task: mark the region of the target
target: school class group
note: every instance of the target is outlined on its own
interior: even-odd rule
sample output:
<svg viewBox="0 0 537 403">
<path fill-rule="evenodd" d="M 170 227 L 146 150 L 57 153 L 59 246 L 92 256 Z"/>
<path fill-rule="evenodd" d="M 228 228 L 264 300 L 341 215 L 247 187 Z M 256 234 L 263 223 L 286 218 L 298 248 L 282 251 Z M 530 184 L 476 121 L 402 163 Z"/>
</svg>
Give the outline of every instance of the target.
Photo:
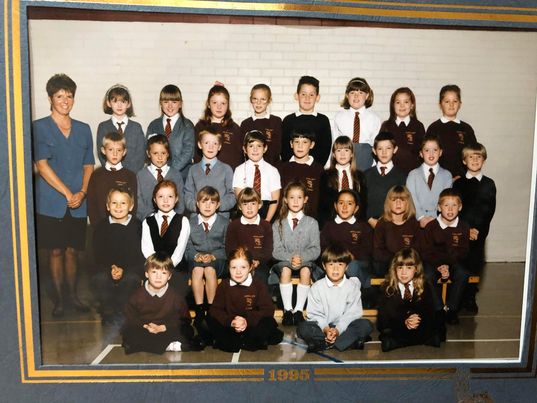
<svg viewBox="0 0 537 403">
<path fill-rule="evenodd" d="M 55 317 L 63 317 L 67 309 L 87 313 L 91 308 L 77 297 L 78 253 L 87 249 L 93 257 L 89 283 L 103 326 L 119 326 L 125 353 L 204 350 L 208 346 L 228 352 L 265 349 L 282 341 L 281 327 L 293 327 L 309 352 L 366 348 L 374 325 L 363 316 L 364 309 L 375 308 L 382 352 L 419 343 L 439 348 L 446 339 L 446 326 L 457 326 L 461 309 L 476 315 L 478 286 L 467 283 L 470 275 L 481 275 L 485 264 L 485 242 L 495 208 L 496 190 L 494 181 L 481 173 L 488 154 L 469 124 L 456 117 L 462 104 L 460 87 L 451 83 L 439 89 L 440 118 L 426 128 L 417 118 L 415 94 L 407 87 L 396 88 L 390 99 L 390 116 L 383 122 L 372 109 L 375 94 L 365 78 L 356 77 L 347 82 L 340 109 L 331 121 L 315 109 L 321 93 L 318 79 L 303 75 L 298 82 L 295 95 L 299 110 L 281 119 L 269 112 L 272 95 L 268 84 L 256 84 L 249 95 L 253 114 L 239 125 L 232 119 L 229 90 L 219 81 L 209 90 L 203 114 L 195 126 L 182 112 L 183 100 L 180 89 L 172 83 L 163 87 L 158 98 L 162 113 L 144 130 L 134 117 L 133 99 L 128 88 L 116 83 L 105 93 L 102 108 L 111 117 L 98 125 L 95 146 L 102 166 L 94 170 L 94 145 L 90 125 L 71 118 L 77 84 L 66 74 L 55 74 L 46 85 L 51 114 L 32 123 L 38 253 L 47 260 Z M 447 297 L 440 294 L 437 282 L 449 282 Z M 284 309 L 281 324 L 274 319 L 275 305 Z M 371 278 L 385 278 L 381 287 L 372 286 Z"/>
</svg>

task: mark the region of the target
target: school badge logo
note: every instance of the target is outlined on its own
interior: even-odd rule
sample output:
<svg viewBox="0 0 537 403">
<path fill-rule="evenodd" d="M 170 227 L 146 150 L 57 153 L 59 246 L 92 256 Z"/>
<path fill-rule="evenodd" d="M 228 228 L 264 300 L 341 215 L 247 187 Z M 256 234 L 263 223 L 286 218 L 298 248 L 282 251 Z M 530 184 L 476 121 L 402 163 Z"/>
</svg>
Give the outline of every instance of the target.
<svg viewBox="0 0 537 403">
<path fill-rule="evenodd" d="M 306 185 L 308 193 L 313 191 L 314 183 L 315 178 L 305 178 L 306 180 Z"/>
<path fill-rule="evenodd" d="M 265 134 L 267 142 L 271 142 L 273 134 L 273 129 L 266 129 L 265 132 Z"/>
<path fill-rule="evenodd" d="M 351 235 L 352 242 L 354 243 L 358 243 L 360 239 L 360 232 L 358 231 L 350 231 Z"/>
<path fill-rule="evenodd" d="M 412 235 L 402 235 L 403 240 L 403 244 L 407 247 L 411 246 L 411 244 L 413 237 Z"/>
<path fill-rule="evenodd" d="M 262 240 L 263 236 L 254 236 L 254 248 L 257 249 L 261 249 L 262 247 Z"/>
<path fill-rule="evenodd" d="M 253 309 L 253 305 L 254 299 L 252 295 L 246 295 L 244 296 L 246 305 L 246 310 L 251 310 Z"/>
<path fill-rule="evenodd" d="M 415 132 L 410 132 L 408 131 L 405 133 L 406 141 L 409 145 L 412 145 L 414 142 L 414 136 Z"/>
<path fill-rule="evenodd" d="M 224 131 L 223 133 L 222 131 L 223 141 L 226 144 L 231 144 L 231 139 L 232 133 L 230 132 Z"/>
<path fill-rule="evenodd" d="M 459 131 L 457 131 L 458 141 L 459 144 L 465 144 L 465 132 Z"/>
<path fill-rule="evenodd" d="M 452 235 L 452 246 L 458 246 L 460 242 L 460 238 L 461 234 L 455 233 L 453 234 Z"/>
</svg>

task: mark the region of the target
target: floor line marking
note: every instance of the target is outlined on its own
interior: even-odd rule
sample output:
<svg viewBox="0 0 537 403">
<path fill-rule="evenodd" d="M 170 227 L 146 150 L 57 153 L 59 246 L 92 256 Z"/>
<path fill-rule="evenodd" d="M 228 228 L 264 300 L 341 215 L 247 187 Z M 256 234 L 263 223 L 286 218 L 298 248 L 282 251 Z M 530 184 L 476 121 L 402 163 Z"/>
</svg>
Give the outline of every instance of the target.
<svg viewBox="0 0 537 403">
<path fill-rule="evenodd" d="M 109 353 L 113 348 L 122 346 L 119 344 L 108 344 L 105 348 L 90 364 L 91 365 L 98 365 Z"/>
<path fill-rule="evenodd" d="M 345 362 L 337 358 L 331 356 L 322 352 L 317 352 L 313 353 L 316 354 L 333 362 L 338 363 L 342 363 Z M 292 345 L 294 345 L 305 350 L 307 350 L 307 346 L 303 344 L 293 341 L 283 340 L 286 342 Z"/>
<path fill-rule="evenodd" d="M 511 342 L 520 341 L 520 339 L 516 338 L 512 339 L 451 339 L 445 340 L 448 342 Z"/>
<path fill-rule="evenodd" d="M 231 361 L 231 363 L 238 363 L 239 361 L 241 350 L 238 351 L 240 352 L 237 352 L 233 353 Z"/>
</svg>

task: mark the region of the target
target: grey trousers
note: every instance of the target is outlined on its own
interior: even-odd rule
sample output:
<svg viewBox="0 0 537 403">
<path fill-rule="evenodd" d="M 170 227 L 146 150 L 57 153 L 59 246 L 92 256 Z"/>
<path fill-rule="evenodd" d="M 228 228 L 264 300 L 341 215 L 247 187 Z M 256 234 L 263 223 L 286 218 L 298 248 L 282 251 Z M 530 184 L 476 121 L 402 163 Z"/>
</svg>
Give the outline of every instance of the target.
<svg viewBox="0 0 537 403">
<path fill-rule="evenodd" d="M 337 337 L 334 346 L 338 351 L 343 351 L 350 347 L 358 340 L 363 340 L 370 335 L 373 329 L 371 322 L 366 319 L 356 319 L 350 323 L 345 331 Z M 305 321 L 300 323 L 297 329 L 297 335 L 308 343 L 312 341 L 321 341 L 325 339 L 325 335 L 317 323 L 313 321 Z"/>
</svg>

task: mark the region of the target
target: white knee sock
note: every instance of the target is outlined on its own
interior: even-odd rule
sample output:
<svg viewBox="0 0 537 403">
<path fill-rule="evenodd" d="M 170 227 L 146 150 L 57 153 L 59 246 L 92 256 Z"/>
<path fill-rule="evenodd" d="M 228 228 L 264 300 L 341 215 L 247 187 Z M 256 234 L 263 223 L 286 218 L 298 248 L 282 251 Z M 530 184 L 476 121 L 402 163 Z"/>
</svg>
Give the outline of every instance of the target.
<svg viewBox="0 0 537 403">
<path fill-rule="evenodd" d="M 299 311 L 303 311 L 307 298 L 310 287 L 309 285 L 298 284 L 297 289 L 297 295 L 296 304 L 294 312 Z"/>
<path fill-rule="evenodd" d="M 279 285 L 281 297 L 283 305 L 283 307 L 285 311 L 292 310 L 292 298 L 293 288 L 292 283 L 282 284 L 281 282 Z"/>
</svg>

